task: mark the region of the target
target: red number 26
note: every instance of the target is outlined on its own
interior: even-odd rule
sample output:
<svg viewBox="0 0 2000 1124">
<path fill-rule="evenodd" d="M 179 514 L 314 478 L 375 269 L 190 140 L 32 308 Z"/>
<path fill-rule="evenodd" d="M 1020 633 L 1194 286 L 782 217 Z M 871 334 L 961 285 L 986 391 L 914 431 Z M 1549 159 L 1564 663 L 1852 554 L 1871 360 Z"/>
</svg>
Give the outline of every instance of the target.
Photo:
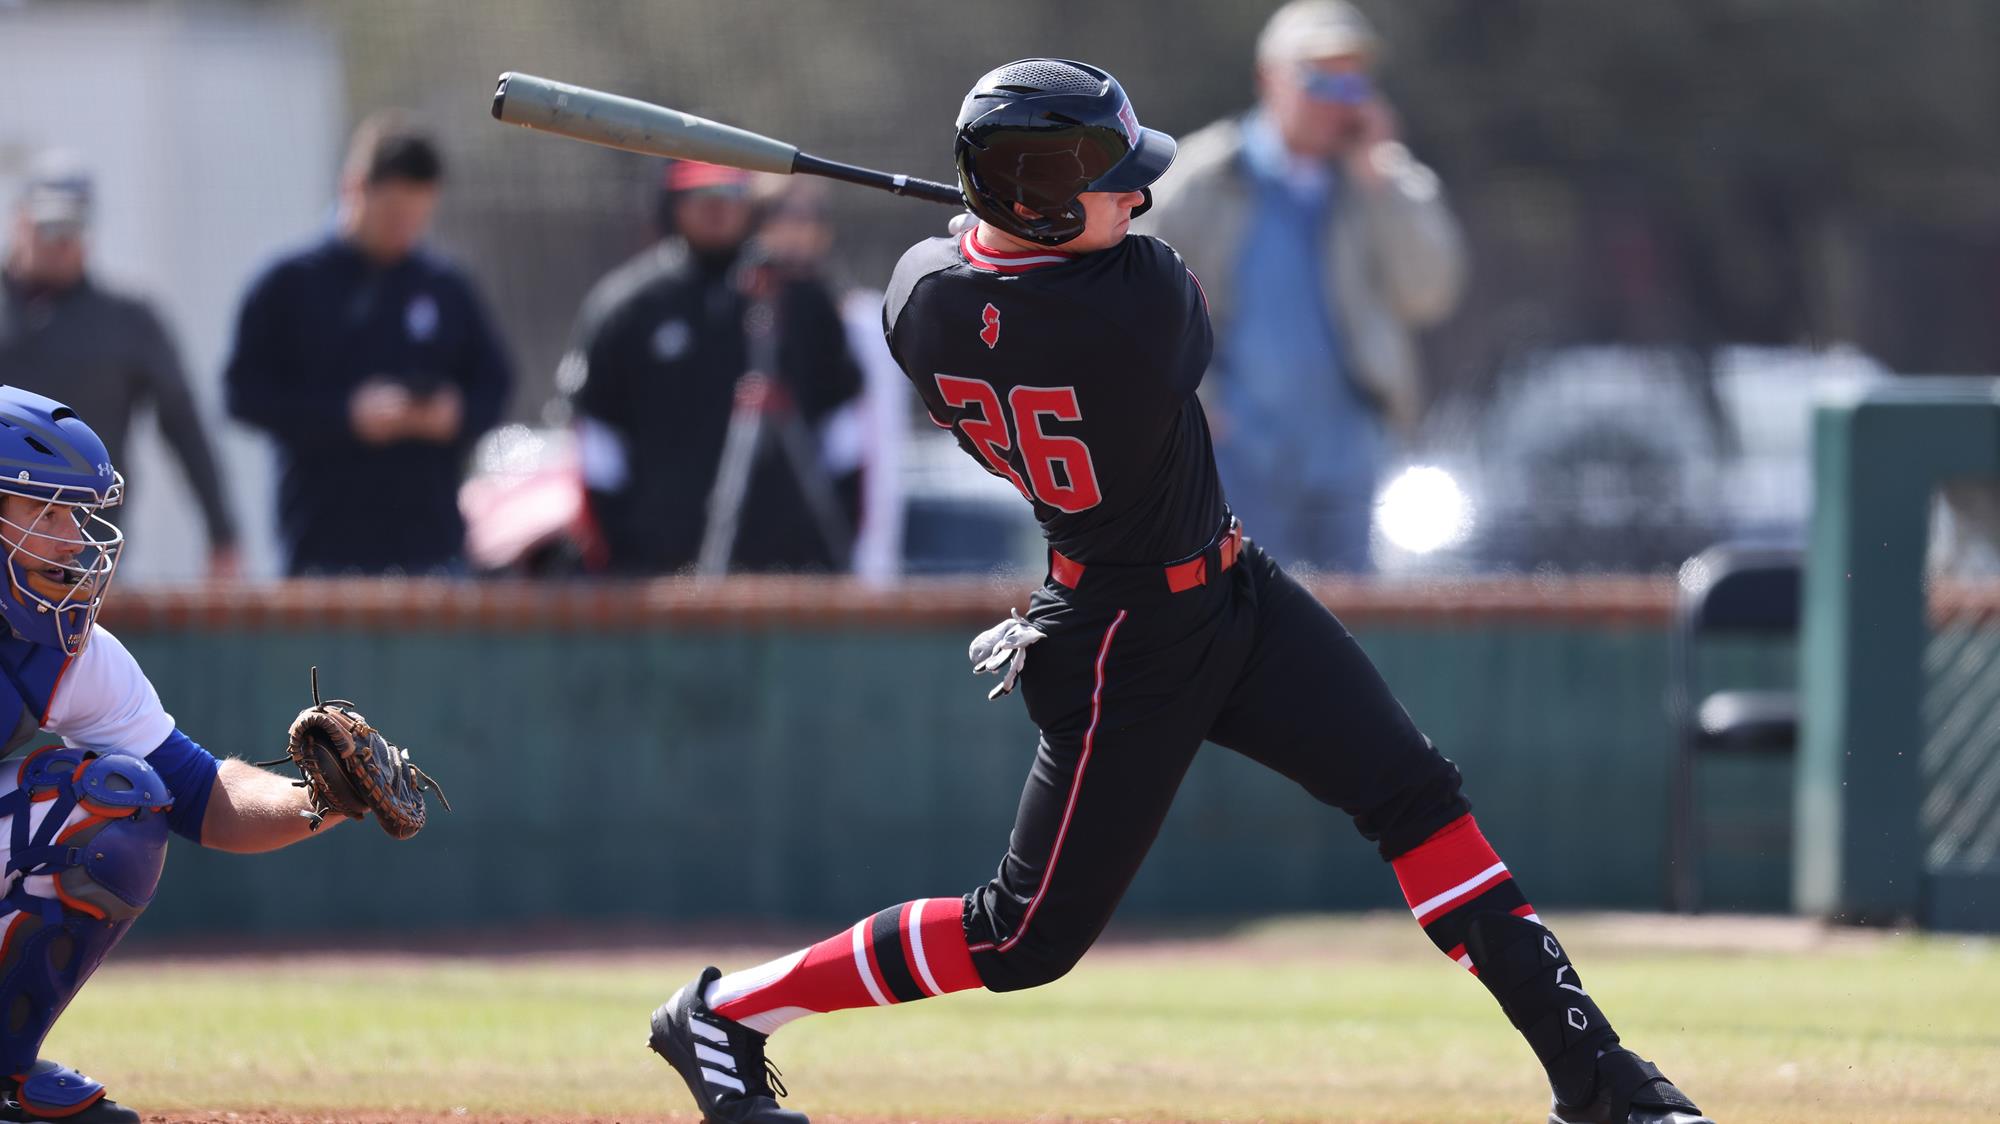
<svg viewBox="0 0 2000 1124">
<path fill-rule="evenodd" d="M 934 377 L 946 405 L 966 412 L 956 423 L 994 472 L 1010 480 L 1024 495 L 1065 512 L 1079 512 L 1098 505 L 1102 498 L 1087 445 L 1079 438 L 1045 433 L 1042 428 L 1044 416 L 1071 423 L 1082 419 L 1074 387 L 1014 387 L 1007 397 L 1011 419 L 1004 413 L 996 389 L 985 381 L 940 374 Z M 1010 430 L 1019 435 L 1019 451 L 1029 479 L 1024 481 L 1008 456 L 1014 445 Z"/>
</svg>

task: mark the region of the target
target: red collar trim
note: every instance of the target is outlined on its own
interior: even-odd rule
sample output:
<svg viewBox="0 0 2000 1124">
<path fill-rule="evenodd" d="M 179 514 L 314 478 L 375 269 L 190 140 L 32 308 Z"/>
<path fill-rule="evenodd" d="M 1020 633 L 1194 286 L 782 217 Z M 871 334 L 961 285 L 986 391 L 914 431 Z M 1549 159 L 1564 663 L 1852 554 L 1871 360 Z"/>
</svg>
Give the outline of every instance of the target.
<svg viewBox="0 0 2000 1124">
<path fill-rule="evenodd" d="M 1060 264 L 1073 259 L 1078 255 L 1051 248 L 1026 252 L 994 250 L 977 239 L 977 227 L 964 233 L 960 241 L 961 253 L 967 263 L 976 268 L 992 272 L 1012 274 L 1046 266 Z"/>
</svg>

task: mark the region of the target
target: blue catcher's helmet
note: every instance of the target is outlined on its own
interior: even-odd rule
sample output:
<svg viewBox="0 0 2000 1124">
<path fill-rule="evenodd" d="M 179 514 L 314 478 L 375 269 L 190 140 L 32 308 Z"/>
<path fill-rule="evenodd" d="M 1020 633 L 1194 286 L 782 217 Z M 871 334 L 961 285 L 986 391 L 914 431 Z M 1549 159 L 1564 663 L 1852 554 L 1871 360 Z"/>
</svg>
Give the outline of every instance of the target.
<svg viewBox="0 0 2000 1124">
<path fill-rule="evenodd" d="M 122 532 L 99 513 L 123 499 L 123 484 L 101 439 L 72 409 L 48 398 L 10 386 L 0 386 L 0 548 L 5 550 L 7 583 L 0 591 L 0 617 L 19 637 L 76 655 L 84 649 L 124 544 Z"/>
</svg>

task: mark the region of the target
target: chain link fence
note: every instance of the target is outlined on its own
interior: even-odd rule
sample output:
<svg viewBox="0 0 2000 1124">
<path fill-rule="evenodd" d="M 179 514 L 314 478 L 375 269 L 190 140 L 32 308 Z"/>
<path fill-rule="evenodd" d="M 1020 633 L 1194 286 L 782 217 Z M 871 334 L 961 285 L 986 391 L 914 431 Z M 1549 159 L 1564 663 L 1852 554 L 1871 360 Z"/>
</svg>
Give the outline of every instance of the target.
<svg viewBox="0 0 2000 1124">
<path fill-rule="evenodd" d="M 2000 518 L 2000 483 L 1958 480 L 1940 489 L 1933 511 L 1927 604 L 1931 631 L 1924 655 L 1922 709 L 1924 737 L 1919 762 L 1924 789 L 1920 815 L 1926 869 L 1934 873 L 2000 877 Z"/>
</svg>

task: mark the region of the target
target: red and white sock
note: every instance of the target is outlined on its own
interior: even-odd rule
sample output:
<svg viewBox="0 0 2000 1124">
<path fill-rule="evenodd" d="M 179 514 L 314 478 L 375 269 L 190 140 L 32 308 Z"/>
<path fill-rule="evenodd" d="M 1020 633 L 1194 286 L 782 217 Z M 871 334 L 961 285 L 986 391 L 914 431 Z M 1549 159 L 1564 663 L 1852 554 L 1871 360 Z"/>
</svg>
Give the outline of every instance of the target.
<svg viewBox="0 0 2000 1124">
<path fill-rule="evenodd" d="M 1471 917 L 1494 910 L 1541 922 L 1505 865 L 1485 839 L 1470 813 L 1448 824 L 1417 847 L 1391 861 L 1406 900 L 1421 927 L 1442 952 L 1478 975 L 1464 946 Z"/>
<path fill-rule="evenodd" d="M 889 1005 L 978 987 L 981 983 L 970 957 L 962 923 L 962 898 L 922 899 L 886 909 L 813 946 L 756 967 L 724 975 L 710 986 L 704 998 L 715 1013 L 765 1034 L 803 1015 L 868 1006 Z"/>
</svg>

